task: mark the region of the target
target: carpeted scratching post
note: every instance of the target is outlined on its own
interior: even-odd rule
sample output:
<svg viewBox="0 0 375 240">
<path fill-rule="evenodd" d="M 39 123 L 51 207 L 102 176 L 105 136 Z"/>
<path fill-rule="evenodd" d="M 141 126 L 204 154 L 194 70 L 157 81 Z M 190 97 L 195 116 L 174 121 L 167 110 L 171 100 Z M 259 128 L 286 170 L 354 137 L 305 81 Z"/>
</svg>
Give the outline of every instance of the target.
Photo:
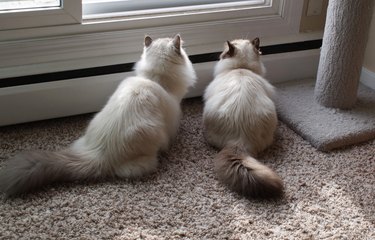
<svg viewBox="0 0 375 240">
<path fill-rule="evenodd" d="M 278 95 L 276 101 L 279 118 L 318 149 L 323 151 L 327 151 L 349 145 L 355 144 L 375 138 L 375 91 L 360 84 L 359 81 L 372 13 L 372 9 L 374 5 L 374 0 L 330 0 L 328 8 L 326 23 L 316 83 L 313 79 L 309 81 L 294 81 L 278 85 Z"/>
<path fill-rule="evenodd" d="M 315 90 L 315 98 L 317 102 L 323 106 L 336 108 L 347 109 L 352 108 L 356 102 L 357 98 L 357 92 L 364 56 L 372 14 L 372 7 L 374 0 L 362 0 L 358 1 L 348 0 L 330 0 L 327 12 L 327 16 L 322 46 Z"/>
</svg>

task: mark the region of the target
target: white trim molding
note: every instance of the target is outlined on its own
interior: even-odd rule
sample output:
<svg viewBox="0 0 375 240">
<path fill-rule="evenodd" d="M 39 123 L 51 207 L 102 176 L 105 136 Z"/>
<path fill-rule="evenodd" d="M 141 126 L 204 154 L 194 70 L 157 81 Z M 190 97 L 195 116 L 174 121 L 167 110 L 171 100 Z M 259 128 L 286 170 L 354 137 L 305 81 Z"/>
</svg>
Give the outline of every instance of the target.
<svg viewBox="0 0 375 240">
<path fill-rule="evenodd" d="M 373 72 L 364 67 L 362 69 L 360 80 L 361 83 L 374 90 L 375 90 L 375 72 Z"/>
</svg>

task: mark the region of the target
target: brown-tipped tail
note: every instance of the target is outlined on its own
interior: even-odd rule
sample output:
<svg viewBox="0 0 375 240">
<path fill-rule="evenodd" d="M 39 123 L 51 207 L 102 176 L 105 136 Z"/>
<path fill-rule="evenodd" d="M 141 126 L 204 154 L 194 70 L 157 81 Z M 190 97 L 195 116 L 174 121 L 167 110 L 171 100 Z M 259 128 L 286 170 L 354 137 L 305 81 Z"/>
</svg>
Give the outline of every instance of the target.
<svg viewBox="0 0 375 240">
<path fill-rule="evenodd" d="M 283 183 L 280 177 L 276 173 L 266 166 L 247 154 L 246 151 L 239 147 L 234 145 L 229 145 L 219 152 L 214 161 L 214 165 L 215 171 L 220 181 L 227 185 L 231 189 L 246 197 L 257 198 L 271 198 L 280 197 L 283 192 Z"/>
<path fill-rule="evenodd" d="M 80 171 L 85 167 L 81 166 L 85 163 L 69 152 L 27 152 L 16 155 L 14 158 L 10 159 L 0 171 L 0 191 L 5 193 L 6 198 L 13 197 L 26 193 L 36 191 L 51 183 L 61 181 L 70 181 L 84 178 L 86 174 L 81 174 L 86 171 Z"/>
</svg>

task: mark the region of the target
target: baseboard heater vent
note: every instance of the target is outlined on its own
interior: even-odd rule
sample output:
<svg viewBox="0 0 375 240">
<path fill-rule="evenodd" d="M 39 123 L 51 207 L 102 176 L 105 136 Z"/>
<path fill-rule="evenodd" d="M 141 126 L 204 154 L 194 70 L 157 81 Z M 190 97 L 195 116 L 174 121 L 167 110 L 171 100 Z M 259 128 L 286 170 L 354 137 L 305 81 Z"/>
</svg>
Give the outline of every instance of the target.
<svg viewBox="0 0 375 240">
<path fill-rule="evenodd" d="M 79 78 L 89 77 L 112 74 L 127 72 L 133 71 L 134 62 L 130 63 L 127 63 L 105 66 L 64 71 L 24 76 L 5 78 L 0 80 L 0 88 L 11 87 L 16 86 L 25 85 L 48 82 L 65 80 Z M 316 49 L 320 48 L 322 44 L 322 40 L 315 40 L 298 42 L 265 46 L 261 47 L 262 54 L 265 55 L 275 54 Z M 189 57 L 193 64 L 216 61 L 217 61 L 221 52 L 215 52 L 213 53 L 208 53 L 193 55 L 189 56 Z"/>
</svg>

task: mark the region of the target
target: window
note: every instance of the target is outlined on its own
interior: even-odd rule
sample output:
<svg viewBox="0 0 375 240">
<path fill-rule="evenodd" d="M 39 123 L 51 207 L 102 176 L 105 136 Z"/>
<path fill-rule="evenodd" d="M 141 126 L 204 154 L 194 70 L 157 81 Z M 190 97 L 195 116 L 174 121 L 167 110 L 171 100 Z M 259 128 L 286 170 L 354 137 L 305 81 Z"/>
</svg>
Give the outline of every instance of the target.
<svg viewBox="0 0 375 240">
<path fill-rule="evenodd" d="M 229 7 L 249 6 L 254 7 L 264 5 L 265 3 L 271 1 L 261 0 L 238 0 L 234 1 L 222 0 L 140 0 L 83 0 L 83 14 L 86 19 L 110 16 L 110 17 L 117 16 L 130 16 L 154 14 L 167 13 L 188 12 L 190 13 L 194 11 L 197 12 L 211 10 L 215 9 L 216 11 L 222 9 Z"/>
<path fill-rule="evenodd" d="M 85 0 L 59 0 L 57 5 L 55 0 L 19 0 L 14 2 L 54 2 L 54 6 L 39 6 L 31 9 L 5 10 L 5 2 L 10 6 L 11 1 L 1 1 L 3 9 L 0 13 L 0 66 L 0 79 L 35 74 L 133 62 L 138 60 L 140 48 L 144 35 L 148 34 L 155 38 L 169 36 L 179 33 L 183 36 L 189 55 L 221 51 L 224 40 L 233 38 L 282 36 L 298 33 L 303 1 L 299 0 L 239 0 L 235 1 L 221 0 Z M 82 21 L 82 2 L 84 15 Z"/>
<path fill-rule="evenodd" d="M 224 0 L 143 0 L 83 0 L 83 18 L 87 20 L 96 19 L 102 19 L 106 18 L 115 21 L 119 19 L 128 21 L 127 25 L 131 28 L 133 24 L 136 26 L 145 26 L 149 24 L 153 26 L 171 24 L 183 24 L 197 22 L 201 22 L 239 18 L 248 18 L 262 15 L 269 14 L 279 7 L 284 0 L 238 0 L 234 1 Z"/>
<path fill-rule="evenodd" d="M 0 30 L 16 29 L 45 26 L 51 26 L 69 24 L 81 22 L 81 3 L 77 0 L 2 0 L 0 3 Z"/>
<path fill-rule="evenodd" d="M 4 0 L 0 2 L 0 11 L 17 11 L 30 9 L 41 8 L 55 7 L 59 7 L 62 5 L 61 4 L 60 0 Z"/>
<path fill-rule="evenodd" d="M 236 32 L 238 36 L 241 30 L 247 32 L 252 30 L 239 28 L 235 25 L 249 26 L 257 28 L 257 24 L 267 34 L 276 34 L 280 32 L 287 34 L 298 29 L 299 21 L 298 17 L 301 13 L 303 1 L 299 0 L 238 0 L 234 1 L 224 0 L 81 0 L 59 0 L 57 5 L 55 0 L 2 0 L 3 8 L 0 12 L 0 41 L 25 39 L 88 33 L 131 30 L 137 29 L 144 32 L 153 33 L 146 29 L 158 27 L 173 29 L 174 26 L 183 25 L 188 28 L 188 24 L 202 23 L 201 25 L 219 26 L 225 24 L 229 25 L 225 31 Z M 11 2 L 39 2 L 54 2 L 53 6 L 45 5 L 41 7 L 16 11 L 12 10 L 5 10 L 5 5 L 10 5 Z M 273 28 L 281 31 L 267 33 L 264 29 L 272 30 Z M 47 26 L 53 26 L 53 28 L 43 28 Z M 264 25 L 270 23 L 270 28 Z M 216 31 L 215 26 L 211 31 Z M 182 33 L 181 29 L 176 31 Z"/>
<path fill-rule="evenodd" d="M 49 6 L 13 11 L 0 11 L 0 73 L 0 79 L 36 74 L 134 62 L 138 60 L 144 35 L 149 33 L 153 38 L 171 36 L 180 32 L 186 43 L 186 47 L 190 55 L 221 51 L 224 41 L 228 39 L 260 36 L 261 37 L 283 36 L 298 33 L 300 16 L 302 11 L 303 0 L 239 0 L 235 1 L 221 0 L 94 0 L 83 0 L 84 15 L 82 21 L 81 0 L 60 0 L 59 6 Z M 31 0 L 35 1 L 56 1 L 54 0 Z"/>
</svg>

